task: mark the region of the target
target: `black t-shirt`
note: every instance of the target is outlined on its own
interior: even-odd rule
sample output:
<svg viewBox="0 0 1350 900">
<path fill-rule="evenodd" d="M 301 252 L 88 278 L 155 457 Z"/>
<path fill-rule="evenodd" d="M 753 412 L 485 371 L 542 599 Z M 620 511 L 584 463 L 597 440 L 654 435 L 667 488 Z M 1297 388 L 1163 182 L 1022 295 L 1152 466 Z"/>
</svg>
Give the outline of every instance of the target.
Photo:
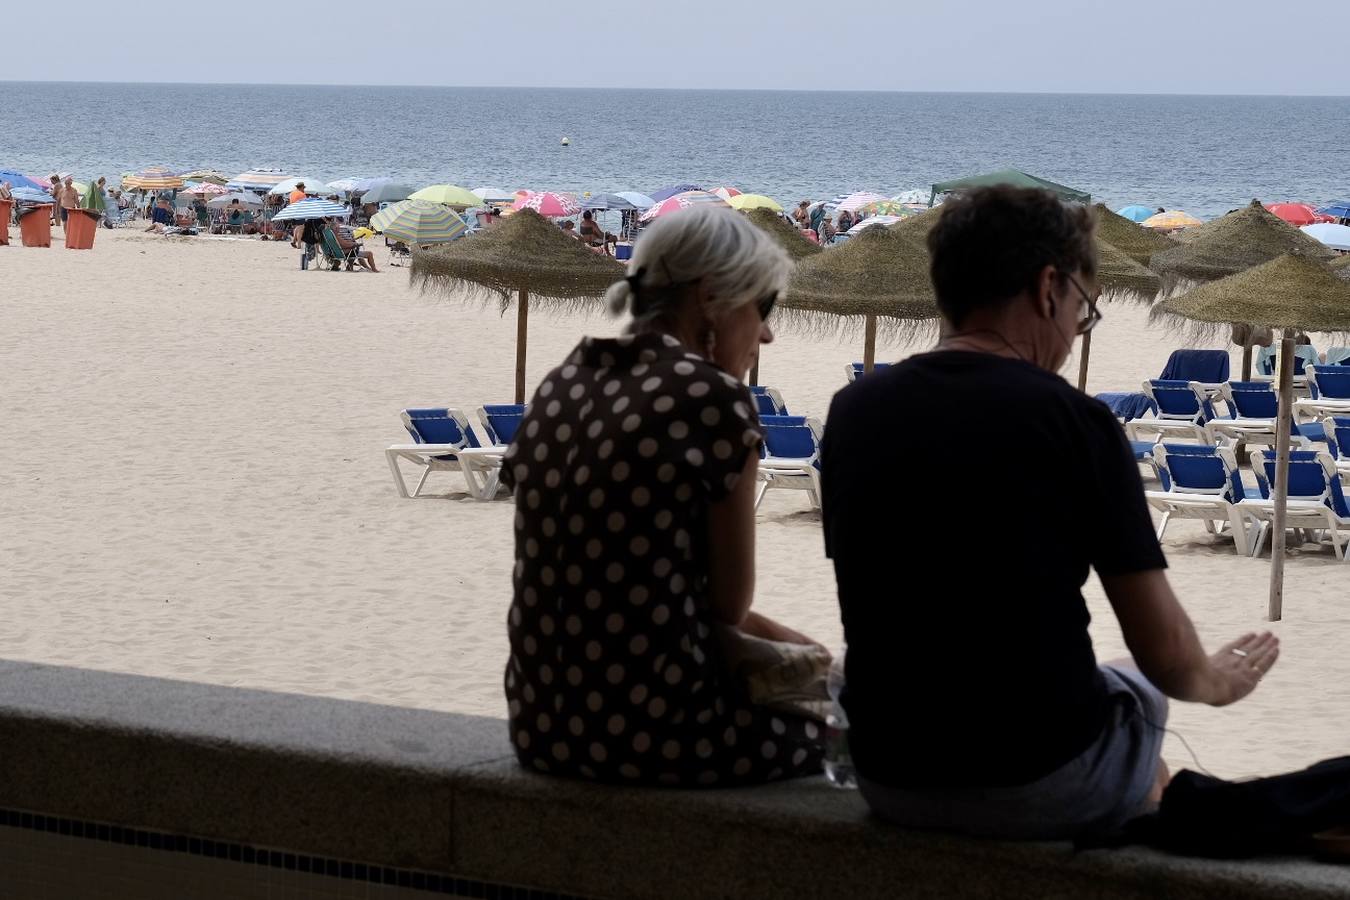
<svg viewBox="0 0 1350 900">
<path fill-rule="evenodd" d="M 848 650 L 844 706 L 850 720 L 850 746 L 859 772 L 873 782 L 898 787 L 1022 785 L 1050 773 L 1082 752 L 1100 734 L 1110 709 L 1087 630 L 1090 618 L 1080 591 L 1091 565 L 1101 574 L 1122 574 L 1166 567 L 1143 496 L 1136 462 L 1119 425 L 1105 406 L 1033 364 L 981 353 L 946 351 L 923 354 L 859 380 L 834 397 L 822 445 L 825 549 L 834 562 Z"/>
</svg>

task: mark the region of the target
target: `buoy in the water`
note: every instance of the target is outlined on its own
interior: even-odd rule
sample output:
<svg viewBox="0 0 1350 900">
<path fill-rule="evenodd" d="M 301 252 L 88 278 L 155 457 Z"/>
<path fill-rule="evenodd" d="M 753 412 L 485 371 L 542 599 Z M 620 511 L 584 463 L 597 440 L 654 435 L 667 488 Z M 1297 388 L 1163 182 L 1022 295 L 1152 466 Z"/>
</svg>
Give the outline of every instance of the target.
<svg viewBox="0 0 1350 900">
<path fill-rule="evenodd" d="M 561 140 L 561 146 L 570 146 L 570 138 L 564 136 Z"/>
</svg>

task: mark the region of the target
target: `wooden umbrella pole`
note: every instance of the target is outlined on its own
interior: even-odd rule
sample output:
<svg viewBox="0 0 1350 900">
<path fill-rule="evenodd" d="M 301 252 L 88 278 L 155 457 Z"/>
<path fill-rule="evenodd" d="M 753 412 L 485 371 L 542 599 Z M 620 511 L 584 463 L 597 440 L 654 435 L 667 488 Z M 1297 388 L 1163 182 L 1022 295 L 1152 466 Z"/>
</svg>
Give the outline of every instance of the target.
<svg viewBox="0 0 1350 900">
<path fill-rule="evenodd" d="M 1243 347 L 1242 370 L 1242 381 L 1251 381 L 1251 374 L 1253 351 L 1252 344 L 1248 343 Z"/>
<path fill-rule="evenodd" d="M 1078 390 L 1085 392 L 1086 390 L 1087 376 L 1089 365 L 1092 331 L 1087 331 L 1081 336 L 1080 353 L 1080 363 L 1078 379 Z"/>
<path fill-rule="evenodd" d="M 527 289 L 523 289 L 518 292 L 517 347 L 515 381 L 515 404 L 525 404 L 525 386 L 528 328 L 529 293 Z"/>
<path fill-rule="evenodd" d="M 1276 442 L 1277 452 L 1274 489 L 1274 513 L 1272 541 L 1272 558 L 1268 617 L 1269 621 L 1279 621 L 1282 617 L 1283 572 L 1285 559 L 1288 482 L 1293 393 L 1294 346 L 1293 331 L 1285 330 L 1279 347 L 1279 403 Z"/>
<path fill-rule="evenodd" d="M 876 315 L 868 314 L 865 319 L 865 341 L 863 367 L 864 374 L 869 374 L 874 371 L 875 361 L 875 350 L 877 327 Z"/>
</svg>

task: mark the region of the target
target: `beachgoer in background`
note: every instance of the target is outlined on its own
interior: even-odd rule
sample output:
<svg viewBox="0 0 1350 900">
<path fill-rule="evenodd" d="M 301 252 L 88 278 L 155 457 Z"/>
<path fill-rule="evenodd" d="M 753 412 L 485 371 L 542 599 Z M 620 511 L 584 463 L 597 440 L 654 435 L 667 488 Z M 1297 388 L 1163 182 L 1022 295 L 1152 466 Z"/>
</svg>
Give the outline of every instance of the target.
<svg viewBox="0 0 1350 900">
<path fill-rule="evenodd" d="M 1247 696 L 1276 661 L 1279 643 L 1271 634 L 1247 634 L 1208 657 L 1171 589 L 1130 446 L 1108 407 L 1074 389 L 1058 374 L 1075 340 L 1100 321 L 1092 212 L 1045 191 L 1002 187 L 981 188 L 947 201 L 928 238 L 932 278 L 944 328 L 938 348 L 859 379 L 835 395 L 823 440 L 824 537 L 835 571 L 848 650 L 843 705 L 850 723 L 849 744 L 863 796 L 877 814 L 903 825 L 1003 838 L 1049 839 L 1108 832 L 1155 806 L 1168 777 L 1160 755 L 1170 698 L 1222 706 Z M 978 545 L 976 566 L 970 554 L 969 510 L 951 502 L 952 484 L 997 483 L 1001 508 L 1017 511 L 1017 525 Z M 1079 590 L 1095 568 L 1134 658 L 1098 665 L 1088 631 L 1089 613 Z M 1017 455 L 993 460 L 979 442 L 934 443 L 915 439 L 914 422 L 954 423 L 952 410 L 978 409 L 988 434 L 1017 433 Z M 877 470 L 920 473 L 915 479 L 877 479 Z M 1037 478 L 1019 477 L 1022 459 L 1036 459 Z"/>
<path fill-rule="evenodd" d="M 61 218 L 63 225 L 68 221 L 70 210 L 79 208 L 80 202 L 80 196 L 78 190 L 74 187 L 73 176 L 67 176 L 61 190 Z"/>
<path fill-rule="evenodd" d="M 570 237 L 580 239 L 580 238 L 575 229 L 575 223 L 571 220 L 564 220 L 559 226 L 563 233 Z"/>
<path fill-rule="evenodd" d="M 289 193 L 288 202 L 292 204 L 302 201 L 306 198 L 305 186 L 303 182 L 297 182 L 294 189 Z"/>
<path fill-rule="evenodd" d="M 773 640 L 810 645 L 806 637 L 750 611 L 753 598 L 756 476 L 761 435 L 752 399 L 742 380 L 772 335 L 765 320 L 785 288 L 792 264 L 783 250 L 744 217 L 704 205 L 656 221 L 636 245 L 629 276 L 609 289 L 610 309 L 634 315 L 628 334 L 615 339 L 587 338 L 539 386 L 503 462 L 502 482 L 512 489 L 516 506 L 514 596 L 509 615 L 510 654 L 505 675 L 512 741 L 521 764 L 542 772 L 614 782 L 692 786 L 761 782 L 819 771 L 822 727 L 803 718 L 754 705 L 726 666 L 718 635 L 734 628 Z"/>
<path fill-rule="evenodd" d="M 846 232 L 855 224 L 855 220 L 849 210 L 841 210 L 838 215 L 837 232 Z M 858 219 L 861 220 L 861 214 Z"/>
<path fill-rule="evenodd" d="M 294 189 L 290 192 L 288 199 L 289 204 L 294 204 L 303 201 L 306 197 L 305 186 L 303 182 L 297 182 Z M 303 222 L 298 222 L 291 228 L 291 243 L 294 248 L 301 248 L 304 226 Z"/>
<path fill-rule="evenodd" d="M 792 213 L 792 217 L 799 228 L 804 229 L 809 228 L 809 214 L 810 200 L 802 200 Z"/>
<path fill-rule="evenodd" d="M 339 247 L 345 252 L 353 249 L 357 251 L 357 263 L 373 272 L 379 272 L 375 265 L 374 256 L 372 251 L 362 249 L 362 245 L 354 239 L 352 229 L 340 223 L 335 219 L 330 219 L 329 223 Z M 353 264 L 349 261 L 347 266 L 350 271 Z"/>
<path fill-rule="evenodd" d="M 809 215 L 809 227 L 811 231 L 819 232 L 820 224 L 825 215 L 825 208 L 824 204 L 819 204 L 811 209 Z"/>
<path fill-rule="evenodd" d="M 197 196 L 193 202 L 193 208 L 198 226 L 203 229 L 207 228 L 210 222 L 210 210 L 204 198 Z"/>
<path fill-rule="evenodd" d="M 8 181 L 0 182 L 0 200 L 12 200 L 12 184 Z"/>
<path fill-rule="evenodd" d="M 167 198 L 161 198 L 156 202 L 151 214 L 151 225 L 144 231 L 149 232 L 163 233 L 166 228 L 175 226 L 175 219 L 173 210 L 170 206 Z"/>
<path fill-rule="evenodd" d="M 822 246 L 827 245 L 833 240 L 836 230 L 829 215 L 823 215 L 817 228 L 818 239 Z"/>
<path fill-rule="evenodd" d="M 227 209 L 227 224 L 238 229 L 242 229 L 243 221 L 243 207 L 239 204 L 239 200 L 237 198 L 232 199 Z"/>
<path fill-rule="evenodd" d="M 61 201 L 62 197 L 63 185 L 62 180 L 59 174 L 53 173 L 49 178 L 50 183 L 49 192 L 52 196 L 53 207 L 51 215 L 53 224 L 59 224 L 64 221 L 61 211 L 62 207 Z"/>
<path fill-rule="evenodd" d="M 582 214 L 582 221 L 580 229 L 580 239 L 591 247 L 606 247 L 612 243 L 617 243 L 617 237 L 611 233 L 605 231 L 595 222 L 592 210 L 585 210 Z"/>
<path fill-rule="evenodd" d="M 1156 213 L 1159 214 L 1166 212 L 1165 208 L 1161 206 L 1156 209 Z"/>
</svg>

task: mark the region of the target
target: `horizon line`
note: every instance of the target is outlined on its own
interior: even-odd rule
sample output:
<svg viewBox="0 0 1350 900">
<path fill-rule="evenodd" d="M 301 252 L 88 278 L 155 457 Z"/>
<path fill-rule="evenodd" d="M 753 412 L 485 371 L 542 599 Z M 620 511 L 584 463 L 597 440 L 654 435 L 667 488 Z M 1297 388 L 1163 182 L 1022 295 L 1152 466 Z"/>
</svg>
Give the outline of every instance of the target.
<svg viewBox="0 0 1350 900">
<path fill-rule="evenodd" d="M 957 89 L 825 88 L 709 87 L 601 87 L 589 85 L 473 85 L 426 83 L 418 84 L 306 82 L 152 81 L 61 79 L 25 80 L 0 78 L 0 85 L 35 85 L 39 84 L 189 87 L 297 87 L 495 90 L 632 91 L 695 92 L 796 93 L 840 94 L 861 93 L 871 94 L 1021 96 L 1090 96 L 1255 98 L 1350 99 L 1350 94 L 1280 93 L 1203 93 L 1184 91 L 1122 91 L 1064 90 L 1053 89 L 1008 91 Z"/>
</svg>

